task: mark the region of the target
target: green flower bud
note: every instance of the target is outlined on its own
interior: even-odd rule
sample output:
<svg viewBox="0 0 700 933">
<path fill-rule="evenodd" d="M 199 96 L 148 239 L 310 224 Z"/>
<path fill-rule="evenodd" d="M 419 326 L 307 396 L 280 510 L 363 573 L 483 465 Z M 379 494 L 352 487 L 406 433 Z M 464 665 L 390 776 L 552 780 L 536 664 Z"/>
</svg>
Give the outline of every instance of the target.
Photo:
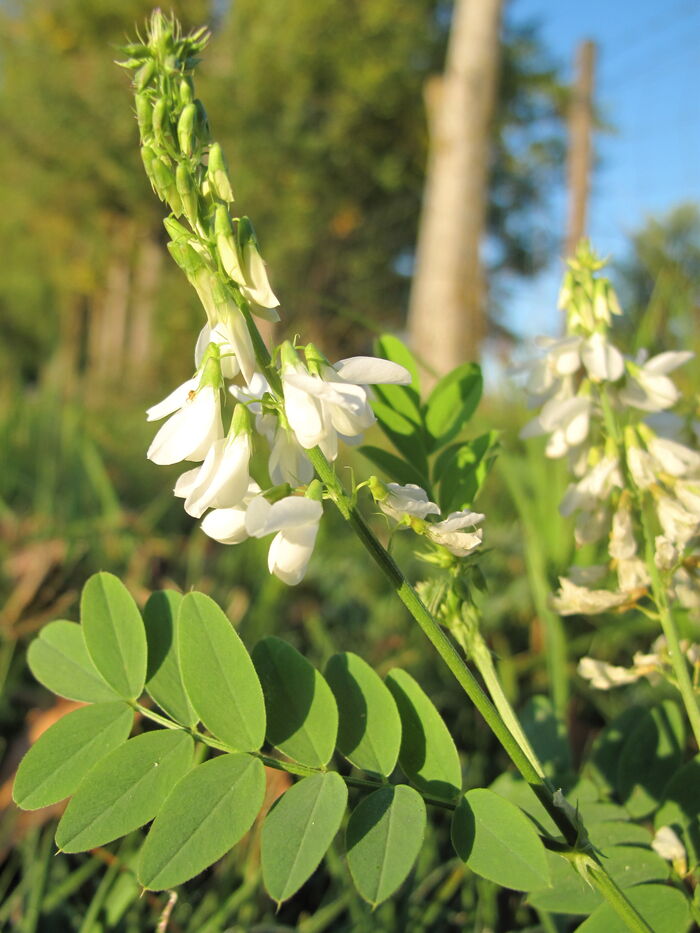
<svg viewBox="0 0 700 933">
<path fill-rule="evenodd" d="M 243 433 L 252 434 L 253 428 L 252 417 L 246 405 L 242 404 L 238 404 L 235 408 L 232 418 L 229 436 L 235 436 Z"/>
<path fill-rule="evenodd" d="M 319 502 L 323 500 L 323 494 L 324 488 L 322 484 L 318 479 L 313 479 L 307 488 L 305 493 L 305 497 Z"/>
<path fill-rule="evenodd" d="M 299 359 L 295 350 L 290 341 L 286 340 L 281 344 L 279 349 L 281 366 L 283 369 L 288 366 L 294 368 L 299 365 Z"/>
<path fill-rule="evenodd" d="M 176 170 L 175 180 L 177 192 L 181 200 L 183 211 L 188 220 L 193 227 L 197 225 L 199 218 L 199 202 L 196 188 L 187 166 L 183 163 L 179 163 Z"/>
<path fill-rule="evenodd" d="M 155 189 L 160 199 L 167 202 L 174 187 L 174 177 L 171 170 L 160 158 L 156 157 L 151 164 L 152 174 Z"/>
<path fill-rule="evenodd" d="M 156 65 L 153 59 L 149 59 L 136 73 L 134 79 L 135 88 L 140 91 L 149 86 L 156 72 Z"/>
<path fill-rule="evenodd" d="M 304 352 L 309 371 L 320 375 L 324 367 L 329 367 L 328 360 L 314 344 L 310 343 L 304 347 Z"/>
<path fill-rule="evenodd" d="M 177 133 L 179 146 L 182 153 L 188 156 L 192 156 L 195 145 L 195 121 L 197 114 L 197 110 L 194 103 L 189 103 L 184 107 L 178 120 Z"/>
<path fill-rule="evenodd" d="M 222 204 L 217 204 L 215 212 L 215 233 L 217 249 L 223 268 L 232 280 L 241 285 L 246 283 L 243 275 L 237 241 L 234 236 L 227 208 Z"/>
<path fill-rule="evenodd" d="M 180 102 L 185 106 L 189 104 L 193 101 L 193 83 L 191 78 L 185 77 L 180 82 L 179 92 Z"/>
<path fill-rule="evenodd" d="M 163 221 L 164 226 L 172 241 L 184 240 L 189 243 L 194 239 L 191 234 L 185 227 L 172 217 L 166 217 Z"/>
<path fill-rule="evenodd" d="M 211 142 L 211 137 L 208 117 L 202 101 L 197 99 L 194 102 L 197 112 L 197 133 L 200 144 L 207 145 Z"/>
<path fill-rule="evenodd" d="M 230 183 L 228 171 L 221 147 L 219 143 L 215 141 L 209 150 L 208 161 L 207 177 L 213 193 L 223 201 L 230 202 L 234 202 L 234 197 Z"/>
<path fill-rule="evenodd" d="M 140 152 L 145 171 L 155 191 L 155 182 L 153 172 L 153 164 L 157 157 L 155 153 L 151 147 L 147 145 L 142 145 Z"/>
<path fill-rule="evenodd" d="M 162 147 L 167 148 L 170 142 L 172 134 L 170 129 L 167 111 L 167 101 L 163 98 L 159 98 L 154 105 L 152 113 L 152 128 L 155 141 Z"/>
<path fill-rule="evenodd" d="M 142 140 L 145 140 L 152 135 L 152 108 L 149 97 L 144 92 L 138 92 L 135 96 L 136 115 L 140 133 Z"/>
</svg>

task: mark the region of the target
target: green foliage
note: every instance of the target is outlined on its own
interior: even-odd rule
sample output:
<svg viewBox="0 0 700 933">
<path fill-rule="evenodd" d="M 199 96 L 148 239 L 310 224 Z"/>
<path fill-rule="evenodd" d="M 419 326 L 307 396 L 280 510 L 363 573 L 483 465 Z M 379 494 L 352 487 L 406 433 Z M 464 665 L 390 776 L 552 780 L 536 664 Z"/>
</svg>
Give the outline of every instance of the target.
<svg viewBox="0 0 700 933">
<path fill-rule="evenodd" d="M 350 651 L 332 656 L 325 669 L 325 675 L 337 702 L 340 715 L 340 726 L 337 743 L 338 749 L 355 767 L 368 773 L 389 777 L 396 766 L 401 744 L 401 722 L 395 701 L 389 689 L 377 674 L 362 658 Z"/>
<path fill-rule="evenodd" d="M 138 869 L 139 880 L 147 888 L 157 890 L 174 887 L 193 877 L 223 856 L 250 828 L 262 805 L 265 789 L 264 769 L 260 761 L 244 754 L 233 753 L 223 755 L 200 764 L 183 777 L 174 787 L 158 812 L 141 851 Z"/>
<path fill-rule="evenodd" d="M 252 658 L 264 692 L 267 721 L 267 741 L 293 760 L 313 768 L 323 768 L 329 761 L 335 748 L 338 729 L 338 710 L 332 692 L 323 677 L 299 652 L 279 638 L 269 637 L 258 643 L 253 651 Z"/>
<path fill-rule="evenodd" d="M 280 903 L 294 894 L 315 871 L 339 829 L 346 809 L 348 793 L 344 781 L 336 772 L 308 776 L 289 789 L 275 805 L 265 821 L 262 834 L 261 854 L 264 883 L 271 897 Z"/>
<path fill-rule="evenodd" d="M 171 590 L 152 593 L 144 607 L 143 619 L 148 647 L 148 667 L 145 687 L 149 695 L 161 708 L 177 722 L 184 725 L 193 726 L 198 722 L 198 718 L 191 705 L 183 684 L 177 648 L 178 642 L 178 614 L 183 598 L 181 594 Z"/>
<path fill-rule="evenodd" d="M 30 668 L 37 680 L 57 695 L 82 702 L 103 702 L 117 699 L 119 695 L 103 679 L 91 659 L 84 641 L 82 628 L 76 623 L 64 620 L 58 620 L 47 625 L 42 630 L 39 638 L 32 642 L 27 657 Z"/>
<path fill-rule="evenodd" d="M 258 750 L 261 746 L 265 735 L 265 708 L 261 686 L 251 660 L 243 644 L 223 612 L 212 600 L 202 594 L 190 593 L 183 598 L 178 617 L 178 652 L 185 689 L 192 705 L 202 722 L 214 735 L 233 749 L 244 751 Z"/>
<path fill-rule="evenodd" d="M 381 788 L 363 799 L 351 814 L 346 831 L 346 846 L 348 853 L 348 865 L 357 890 L 374 907 L 391 896 L 406 878 L 418 856 L 423 840 L 426 822 L 425 804 L 419 794 L 408 785 Z"/>
<path fill-rule="evenodd" d="M 425 403 L 421 402 L 416 360 L 406 346 L 396 338 L 385 335 L 375 341 L 375 353 L 406 367 L 414 376 L 410 386 L 377 386 L 377 399 L 372 406 L 379 425 L 400 456 L 377 447 L 366 445 L 360 448 L 361 452 L 391 480 L 400 483 L 414 483 L 423 487 L 431 497 L 435 496 L 444 512 L 458 511 L 471 506 L 478 494 L 495 459 L 498 432 L 490 431 L 472 440 L 451 444 L 454 439 L 463 432 L 478 406 L 483 391 L 483 379 L 478 365 L 469 363 L 459 367 L 438 382 Z"/>
<path fill-rule="evenodd" d="M 636 907 L 655 933 L 685 933 L 691 923 L 690 911 L 687 900 L 679 890 L 657 884 L 642 884 L 626 892 L 632 904 Z M 608 904 L 602 904 L 576 929 L 581 933 L 625 933 L 627 928 Z"/>
<path fill-rule="evenodd" d="M 460 858 L 476 873 L 505 887 L 517 890 L 528 891 L 550 883 L 546 852 L 542 843 L 531 823 L 517 807 L 487 789 L 473 789 L 462 797 L 454 813 L 452 825 L 452 842 Z"/>
<path fill-rule="evenodd" d="M 387 676 L 386 683 L 396 702 L 401 720 L 402 733 L 399 759 L 400 767 L 418 789 L 430 795 L 450 800 L 458 795 L 462 786 L 461 762 L 451 735 L 439 713 L 427 695 L 409 674 L 399 669 L 392 669 Z"/>
<path fill-rule="evenodd" d="M 41 808 L 64 799 L 75 792 L 82 779 L 98 759 L 125 742 L 132 728 L 133 712 L 124 702 L 98 704 L 78 709 L 62 718 L 42 734 L 23 759 L 14 781 L 13 798 L 22 809 L 31 810 Z"/>
<path fill-rule="evenodd" d="M 104 845 L 140 827 L 153 818 L 162 805 L 164 799 L 177 781 L 192 766 L 193 740 L 182 731 L 159 730 L 135 736 L 105 756 L 97 756 L 98 760 L 79 785 L 60 821 L 56 833 L 56 845 L 65 852 L 78 852 Z"/>
<path fill-rule="evenodd" d="M 118 578 L 105 572 L 92 576 L 83 589 L 81 604 L 82 631 L 88 652 L 96 668 L 105 681 L 121 696 L 127 699 L 136 699 L 142 692 L 146 677 L 147 651 L 145 631 L 141 616 L 133 598 Z"/>
</svg>

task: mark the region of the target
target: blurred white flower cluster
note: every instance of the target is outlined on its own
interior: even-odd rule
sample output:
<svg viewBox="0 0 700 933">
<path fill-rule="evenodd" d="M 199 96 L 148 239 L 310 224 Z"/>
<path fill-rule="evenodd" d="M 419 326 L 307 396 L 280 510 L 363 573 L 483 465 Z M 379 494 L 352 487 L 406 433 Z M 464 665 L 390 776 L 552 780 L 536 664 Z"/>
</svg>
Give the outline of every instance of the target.
<svg viewBox="0 0 700 933">
<path fill-rule="evenodd" d="M 631 667 L 615 666 L 590 657 L 582 657 L 578 666 L 578 673 L 584 679 L 589 681 L 592 687 L 602 690 L 606 690 L 633 683 L 644 677 L 656 684 L 662 678 L 673 681 L 674 675 L 667 644 L 664 636 L 659 636 L 654 642 L 649 653 L 635 652 Z M 700 673 L 700 645 L 692 644 L 686 640 L 680 642 L 681 650 L 694 669 Z"/>
<path fill-rule="evenodd" d="M 322 491 L 305 451 L 317 445 L 331 461 L 337 457 L 339 440 L 355 441 L 374 421 L 366 386 L 377 383 L 409 383 L 411 375 L 395 362 L 358 356 L 332 365 L 311 345 L 306 347 L 303 362 L 289 342 L 282 345 L 279 375 L 282 393 L 275 393 L 257 367 L 244 317 L 236 309 L 227 309 L 226 315 L 202 329 L 195 350 L 196 374 L 147 412 L 148 421 L 166 420 L 155 436 L 146 456 L 159 465 L 190 461 L 202 464 L 180 475 L 173 492 L 183 499 L 186 512 L 201 521 L 202 531 L 222 544 L 236 544 L 250 537 L 274 536 L 268 554 L 268 569 L 291 586 L 302 581 L 313 550 L 322 512 Z M 267 468 L 256 480 L 250 475 L 254 443 L 268 445 Z M 223 426 L 227 401 L 234 407 L 227 429 Z M 247 385 L 226 383 L 241 373 Z M 270 293 L 268 285 L 257 283 L 257 293 Z"/>
<path fill-rule="evenodd" d="M 546 456 L 556 458 L 567 456 L 573 477 L 559 508 L 564 516 L 575 515 L 575 536 L 578 547 L 607 538 L 609 562 L 597 567 L 572 567 L 553 602 L 560 614 L 592 614 L 635 603 L 645 592 L 650 580 L 642 526 L 642 510 L 654 512 L 656 565 L 682 604 L 700 607 L 697 540 L 700 529 L 700 455 L 696 449 L 700 423 L 688 423 L 669 411 L 682 398 L 670 375 L 694 356 L 686 351 L 661 353 L 648 359 L 643 351 L 633 358 L 624 355 L 609 337 L 612 318 L 622 313 L 609 280 L 597 274 L 604 264 L 584 244 L 569 264 L 559 302 L 566 315 L 566 335 L 560 339 L 539 338 L 542 355 L 526 367 L 526 388 L 533 406 L 541 406 L 539 414 L 524 427 L 521 437 L 547 435 Z M 604 584 L 611 569 L 616 577 L 613 586 Z"/>
</svg>

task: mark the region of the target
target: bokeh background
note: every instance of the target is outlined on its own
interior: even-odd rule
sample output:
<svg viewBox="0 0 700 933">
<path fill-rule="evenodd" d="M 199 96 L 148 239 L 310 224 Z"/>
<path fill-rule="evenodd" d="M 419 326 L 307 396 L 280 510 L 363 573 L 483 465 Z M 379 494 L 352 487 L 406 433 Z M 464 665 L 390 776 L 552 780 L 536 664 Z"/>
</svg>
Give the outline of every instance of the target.
<svg viewBox="0 0 700 933">
<path fill-rule="evenodd" d="M 190 375 L 192 346 L 203 319 L 195 296 L 164 250 L 163 213 L 142 172 L 128 76 L 114 65 L 118 48 L 151 11 L 142 0 L 4 0 L 0 5 L 0 458 L 0 750 L 3 754 L 0 837 L 0 929 L 152 930 L 161 902 L 144 898 L 108 853 L 52 861 L 47 883 L 50 849 L 52 812 L 20 816 L 10 803 L 11 775 L 28 741 L 63 712 L 26 673 L 25 647 L 44 621 L 76 617 L 81 583 L 98 568 L 120 574 L 140 601 L 155 587 L 197 588 L 219 599 L 248 645 L 272 632 L 289 639 L 317 664 L 337 650 L 356 650 L 381 672 L 399 663 L 417 676 L 469 750 L 464 769 L 471 783 L 487 783 L 500 766 L 486 729 L 462 703 L 359 548 L 329 512 L 307 580 L 292 591 L 267 574 L 264 542 L 227 549 L 206 539 L 171 496 L 176 472 L 155 467 L 144 458 L 152 430 L 142 412 Z M 612 258 L 614 277 L 628 312 L 619 333 L 628 348 L 697 348 L 700 312 L 700 2 L 591 2 L 576 5 L 548 0 L 513 0 L 506 6 L 496 111 L 493 119 L 484 260 L 488 273 L 489 335 L 481 349 L 489 389 L 472 431 L 501 430 L 503 452 L 478 507 L 487 513 L 485 626 L 509 695 L 517 706 L 550 687 L 542 643 L 551 619 L 546 596 L 573 552 L 570 530 L 555 508 L 566 481 L 559 464 L 544 462 L 536 444 L 524 450 L 515 439 L 525 414 L 506 372 L 534 334 L 560 332 L 556 300 L 566 224 L 567 111 L 576 47 L 586 37 L 596 42 L 594 168 L 588 217 L 594 246 Z M 237 204 L 252 216 L 282 309 L 281 337 L 299 334 L 324 348 L 331 359 L 369 351 L 376 333 L 404 333 L 429 142 L 423 91 L 443 66 L 453 5 L 437 0 L 293 0 L 188 0 L 171 6 L 187 28 L 208 21 L 214 34 L 198 75 L 198 90 L 230 164 Z M 179 929 L 432 930 L 512 928 L 529 922 L 485 883 L 461 893 L 449 874 L 434 875 L 445 834 L 436 826 L 412 892 L 370 916 L 343 891 L 341 861 L 276 914 L 257 886 L 255 839 L 185 893 Z M 582 652 L 613 660 L 650 640 L 648 619 L 634 617 L 603 633 L 575 620 L 567 631 L 570 673 Z M 575 747 L 580 750 L 617 701 L 576 683 L 568 712 Z M 26 897 L 40 885 L 64 888 L 51 911 L 27 920 Z M 398 541 L 398 555 L 412 572 L 420 573 L 407 543 Z M 336 903 L 325 924 L 311 922 L 318 906 Z M 354 454 L 356 472 L 369 472 L 368 464 Z M 105 862 L 113 887 L 100 888 Z"/>
</svg>

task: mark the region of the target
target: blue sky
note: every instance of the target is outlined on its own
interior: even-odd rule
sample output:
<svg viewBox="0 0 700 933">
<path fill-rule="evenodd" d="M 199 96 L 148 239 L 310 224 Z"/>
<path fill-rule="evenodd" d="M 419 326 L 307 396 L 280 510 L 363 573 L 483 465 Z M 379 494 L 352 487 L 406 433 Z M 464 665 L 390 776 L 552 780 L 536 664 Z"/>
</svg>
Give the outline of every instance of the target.
<svg viewBox="0 0 700 933">
<path fill-rule="evenodd" d="M 615 127 L 612 133 L 597 133 L 595 144 L 598 159 L 589 206 L 589 235 L 598 251 L 618 258 L 623 254 L 630 234 L 650 215 L 663 213 L 685 199 L 700 202 L 700 0 L 587 0 L 583 3 L 570 0 L 512 0 L 507 14 L 515 21 L 538 20 L 544 44 L 570 77 L 576 48 L 581 39 L 590 38 L 597 43 L 596 102 L 604 119 Z M 562 265 L 557 259 L 549 269 L 532 281 L 517 286 L 509 303 L 508 324 L 524 336 L 549 332 L 558 327 L 554 307 Z M 552 220 L 557 230 L 565 231 L 565 199 L 556 195 L 552 200 Z"/>
</svg>

